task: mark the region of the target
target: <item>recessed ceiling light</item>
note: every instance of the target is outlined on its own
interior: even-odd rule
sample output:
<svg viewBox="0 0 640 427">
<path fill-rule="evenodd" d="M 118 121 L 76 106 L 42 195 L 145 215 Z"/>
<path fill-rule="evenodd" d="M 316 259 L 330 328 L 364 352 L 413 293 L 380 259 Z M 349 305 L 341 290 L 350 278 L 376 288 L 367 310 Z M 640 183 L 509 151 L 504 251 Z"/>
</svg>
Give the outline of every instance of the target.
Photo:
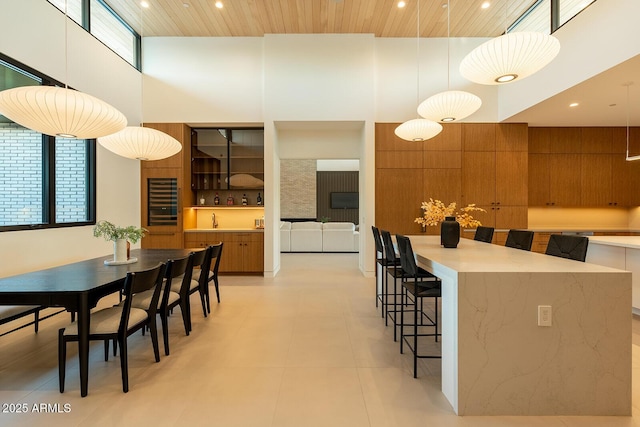
<svg viewBox="0 0 640 427">
<path fill-rule="evenodd" d="M 575 102 L 572 103 L 568 105 L 571 107 L 575 107 L 579 105 L 579 103 Z"/>
<path fill-rule="evenodd" d="M 184 9 L 185 8 L 189 8 L 190 6 L 190 4 L 185 2 L 183 4 Z"/>
<path fill-rule="evenodd" d="M 149 8 L 150 6 L 150 4 L 146 1 L 141 1 L 140 4 L 143 8 Z"/>
<path fill-rule="evenodd" d="M 224 6 L 222 2 L 220 1 L 216 1 L 215 5 L 218 9 L 222 9 Z"/>
<path fill-rule="evenodd" d="M 490 7 L 490 2 L 486 1 L 482 3 L 481 7 L 482 9 L 486 9 Z"/>
<path fill-rule="evenodd" d="M 397 3 L 397 7 L 400 8 L 404 8 L 406 6 L 406 2 L 404 1 L 400 1 Z"/>
</svg>

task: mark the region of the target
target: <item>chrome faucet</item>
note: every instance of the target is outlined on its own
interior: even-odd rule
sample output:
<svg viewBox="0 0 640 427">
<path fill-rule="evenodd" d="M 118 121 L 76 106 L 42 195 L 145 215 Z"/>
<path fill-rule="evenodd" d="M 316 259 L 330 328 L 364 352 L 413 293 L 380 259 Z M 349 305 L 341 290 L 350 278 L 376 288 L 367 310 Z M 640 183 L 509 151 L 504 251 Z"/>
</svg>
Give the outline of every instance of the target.
<svg viewBox="0 0 640 427">
<path fill-rule="evenodd" d="M 216 220 L 216 215 L 214 211 L 212 214 L 212 226 L 213 228 L 217 228 L 218 224 Z"/>
</svg>

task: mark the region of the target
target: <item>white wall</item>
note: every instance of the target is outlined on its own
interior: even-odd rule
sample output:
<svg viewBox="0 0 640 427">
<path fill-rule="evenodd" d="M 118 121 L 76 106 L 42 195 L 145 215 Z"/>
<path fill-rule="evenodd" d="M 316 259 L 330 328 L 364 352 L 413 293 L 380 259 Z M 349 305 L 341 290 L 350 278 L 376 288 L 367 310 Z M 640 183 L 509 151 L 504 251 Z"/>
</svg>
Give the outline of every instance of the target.
<svg viewBox="0 0 640 427">
<path fill-rule="evenodd" d="M 145 119 L 150 122 L 221 123 L 246 122 L 263 122 L 263 39 L 239 37 L 234 38 L 170 37 L 151 37 L 144 39 L 144 97 Z"/>
<path fill-rule="evenodd" d="M 418 104 L 430 96 L 449 89 L 468 91 L 480 97 L 483 103 L 478 111 L 463 121 L 470 122 L 497 122 L 497 88 L 473 83 L 463 78 L 459 73 L 459 64 L 467 53 L 487 39 L 481 38 L 450 39 L 450 57 L 449 74 L 447 70 L 447 38 L 424 38 L 420 40 L 419 49 L 415 38 L 375 38 L 375 65 L 376 69 L 375 102 L 375 122 L 401 122 L 418 117 L 416 110 Z M 416 79 L 419 66 L 420 80 Z"/>
<path fill-rule="evenodd" d="M 279 268 L 279 219 L 279 162 L 281 158 L 316 159 L 359 159 L 361 182 L 361 228 L 368 229 L 374 222 L 375 167 L 374 122 L 399 122 L 415 117 L 417 61 L 416 39 L 380 39 L 370 35 L 316 35 L 267 35 L 262 38 L 146 38 L 144 56 L 145 120 L 155 122 L 185 122 L 191 124 L 224 124 L 262 122 L 265 127 L 265 219 L 268 225 L 265 229 L 265 275 L 275 274 Z M 425 98 L 447 88 L 447 39 L 421 39 L 420 44 L 421 95 Z M 451 42 L 451 88 L 469 90 L 483 98 L 483 109 L 469 118 L 470 121 L 495 121 L 497 116 L 497 88 L 471 84 L 457 75 L 458 64 L 465 54 L 484 40 L 466 39 Z M 365 255 L 373 252 L 372 233 L 361 233 L 361 267 L 366 274 L 373 274 L 372 258 Z"/>
<path fill-rule="evenodd" d="M 608 0 L 595 2 L 553 34 L 561 43 L 560 53 L 550 64 L 535 74 L 523 80 L 499 87 L 499 120 L 504 120 L 546 99 L 596 75 L 616 65 L 640 54 L 640 26 L 638 22 L 640 15 L 640 0 Z"/>
<path fill-rule="evenodd" d="M 110 103 L 126 115 L 130 123 L 138 123 L 140 119 L 140 75 L 135 69 L 74 23 L 69 20 L 67 44 L 64 37 L 64 15 L 48 2 L 41 0 L 3 1 L 0 17 L 0 52 L 41 72 Z M 0 233 L 0 278 L 29 271 L 112 253 L 111 243 L 92 237 L 92 228 L 88 226 L 43 230 L 4 232 Z M 139 162 L 118 157 L 97 145 L 97 219 L 106 219 L 122 225 L 140 225 Z M 69 62 L 65 67 L 65 50 Z"/>
</svg>

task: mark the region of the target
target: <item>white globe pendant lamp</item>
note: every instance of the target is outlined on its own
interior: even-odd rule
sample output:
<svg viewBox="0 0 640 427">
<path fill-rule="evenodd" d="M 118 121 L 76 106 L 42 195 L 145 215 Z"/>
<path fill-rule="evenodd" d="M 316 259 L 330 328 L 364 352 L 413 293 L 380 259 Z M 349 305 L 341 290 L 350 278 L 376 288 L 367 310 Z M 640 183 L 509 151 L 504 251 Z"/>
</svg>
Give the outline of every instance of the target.
<svg viewBox="0 0 640 427">
<path fill-rule="evenodd" d="M 163 159 L 177 154 L 183 148 L 179 141 L 165 133 L 151 128 L 130 126 L 116 133 L 99 138 L 98 141 L 102 146 L 116 154 L 126 158 L 150 161 Z"/>
<path fill-rule="evenodd" d="M 556 57 L 560 50 L 560 42 L 553 36 L 537 32 L 512 32 L 490 40 L 473 49 L 463 60 L 460 65 L 460 73 L 467 79 L 478 84 L 495 85 L 521 80 L 535 73 L 546 66 Z"/>
<path fill-rule="evenodd" d="M 399 125 L 393 132 L 400 138 L 408 141 L 417 142 L 424 141 L 434 137 L 442 131 L 442 127 L 439 123 L 423 118 L 417 118 L 405 122 Z M 416 101 L 419 102 L 419 89 L 420 71 L 419 62 L 420 58 L 419 53 L 419 44 L 420 40 L 419 36 L 420 28 L 419 20 L 420 14 L 420 0 L 417 0 L 417 55 L 417 92 Z"/>
<path fill-rule="evenodd" d="M 441 92 L 428 98 L 419 105 L 417 111 L 419 115 L 425 118 L 439 122 L 452 122 L 461 120 L 476 112 L 482 105 L 481 99 L 477 96 L 469 92 L 457 90 L 450 90 L 450 3 L 448 0 L 447 5 L 447 91 Z"/>
<path fill-rule="evenodd" d="M 5 90 L 0 93 L 0 113 L 16 123 L 43 134 L 67 138 L 86 139 L 96 138 L 116 132 L 124 128 L 127 124 L 126 117 L 119 111 L 107 103 L 90 95 L 67 88 L 51 86 L 24 86 Z"/>
</svg>

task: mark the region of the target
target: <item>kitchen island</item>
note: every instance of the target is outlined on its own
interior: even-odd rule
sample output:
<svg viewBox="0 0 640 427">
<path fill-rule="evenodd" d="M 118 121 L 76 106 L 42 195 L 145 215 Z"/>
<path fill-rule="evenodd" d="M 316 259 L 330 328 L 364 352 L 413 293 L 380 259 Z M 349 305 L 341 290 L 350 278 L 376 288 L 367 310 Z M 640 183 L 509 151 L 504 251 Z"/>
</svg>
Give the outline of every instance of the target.
<svg viewBox="0 0 640 427">
<path fill-rule="evenodd" d="M 592 263 L 632 272 L 632 312 L 635 314 L 640 314 L 640 236 L 593 236 L 589 238 L 589 244 L 586 261 Z"/>
<path fill-rule="evenodd" d="M 442 391 L 458 415 L 631 415 L 631 321 L 628 308 L 631 303 L 631 273 L 619 270 L 465 239 L 461 239 L 457 249 L 443 249 L 439 243 L 439 236 L 410 236 L 419 265 L 442 279 Z M 538 306 L 552 306 L 551 327 L 538 326 Z"/>
</svg>

